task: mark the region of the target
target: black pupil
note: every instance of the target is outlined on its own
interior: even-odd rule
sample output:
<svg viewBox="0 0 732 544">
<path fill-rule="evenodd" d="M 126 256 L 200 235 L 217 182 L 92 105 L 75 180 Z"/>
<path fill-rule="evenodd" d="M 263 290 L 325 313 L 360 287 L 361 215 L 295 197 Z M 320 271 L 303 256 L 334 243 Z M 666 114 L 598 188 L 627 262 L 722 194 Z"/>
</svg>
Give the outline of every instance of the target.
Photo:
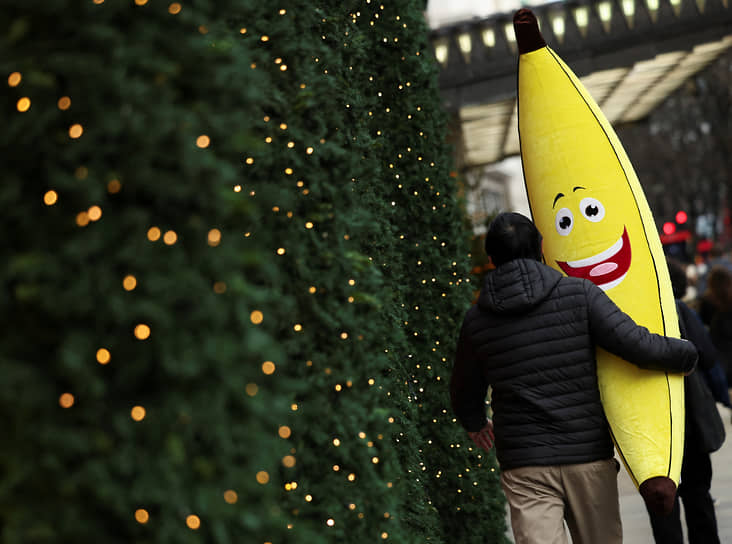
<svg viewBox="0 0 732 544">
<path fill-rule="evenodd" d="M 596 216 L 599 212 L 598 206 L 588 205 L 585 210 L 587 216 Z"/>
<path fill-rule="evenodd" d="M 569 228 L 571 224 L 571 219 L 567 216 L 563 216 L 559 224 L 560 228 L 563 229 Z"/>
</svg>

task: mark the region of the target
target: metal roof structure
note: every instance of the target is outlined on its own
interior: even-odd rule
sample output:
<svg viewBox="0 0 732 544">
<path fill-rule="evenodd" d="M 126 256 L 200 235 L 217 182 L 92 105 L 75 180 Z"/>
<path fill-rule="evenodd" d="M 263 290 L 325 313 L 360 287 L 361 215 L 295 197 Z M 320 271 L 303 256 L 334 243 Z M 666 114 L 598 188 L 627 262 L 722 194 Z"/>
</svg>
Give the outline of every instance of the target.
<svg viewBox="0 0 732 544">
<path fill-rule="evenodd" d="M 732 45 L 732 11 L 727 0 L 589 0 L 578 2 L 557 2 L 533 7 L 547 44 L 557 52 L 583 82 L 612 124 L 622 124 L 642 119 L 685 81 L 704 68 Z M 439 82 L 445 106 L 459 119 L 462 136 L 462 164 L 466 167 L 487 165 L 519 153 L 516 94 L 517 53 L 511 14 L 498 14 L 484 19 L 478 19 L 437 29 L 432 34 L 434 53 L 441 67 Z"/>
</svg>

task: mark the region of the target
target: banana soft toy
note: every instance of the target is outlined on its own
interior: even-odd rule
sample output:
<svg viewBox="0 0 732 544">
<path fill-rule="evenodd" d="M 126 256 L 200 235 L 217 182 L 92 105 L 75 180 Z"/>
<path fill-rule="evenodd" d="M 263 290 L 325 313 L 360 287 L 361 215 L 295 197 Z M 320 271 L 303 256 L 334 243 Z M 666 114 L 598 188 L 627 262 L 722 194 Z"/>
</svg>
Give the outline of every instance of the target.
<svg viewBox="0 0 732 544">
<path fill-rule="evenodd" d="M 679 331 L 674 299 L 663 251 L 651 212 L 633 168 L 612 127 L 579 80 L 542 38 L 534 14 L 523 8 L 513 17 L 519 51 L 518 74 L 519 135 L 525 182 L 533 218 L 544 239 L 543 249 L 547 263 L 568 275 L 588 279 L 603 289 L 621 309 L 652 332 L 678 337 Z M 599 349 L 597 356 L 599 385 L 603 404 L 617 450 L 634 482 L 648 503 L 648 494 L 674 495 L 680 476 L 684 436 L 684 403 L 683 376 L 644 370 Z"/>
</svg>

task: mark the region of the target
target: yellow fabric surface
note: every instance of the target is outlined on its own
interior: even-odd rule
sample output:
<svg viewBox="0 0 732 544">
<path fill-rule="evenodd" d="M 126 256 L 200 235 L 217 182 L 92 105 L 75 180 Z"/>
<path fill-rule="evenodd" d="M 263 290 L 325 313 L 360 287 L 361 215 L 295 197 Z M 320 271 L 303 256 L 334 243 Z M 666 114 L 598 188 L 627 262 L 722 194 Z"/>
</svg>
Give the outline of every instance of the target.
<svg viewBox="0 0 732 544">
<path fill-rule="evenodd" d="M 526 188 L 533 218 L 544 239 L 543 248 L 547 264 L 567 274 L 587 278 L 599 285 L 622 310 L 653 332 L 679 337 L 678 323 L 673 295 L 663 252 L 651 212 L 633 168 L 612 127 L 580 81 L 550 48 L 544 47 L 519 56 L 519 130 Z M 636 485 L 654 476 L 668 476 L 678 484 L 683 451 L 684 417 L 683 376 L 643 370 L 602 350 L 598 350 L 598 377 L 603 404 L 618 451 Z"/>
</svg>

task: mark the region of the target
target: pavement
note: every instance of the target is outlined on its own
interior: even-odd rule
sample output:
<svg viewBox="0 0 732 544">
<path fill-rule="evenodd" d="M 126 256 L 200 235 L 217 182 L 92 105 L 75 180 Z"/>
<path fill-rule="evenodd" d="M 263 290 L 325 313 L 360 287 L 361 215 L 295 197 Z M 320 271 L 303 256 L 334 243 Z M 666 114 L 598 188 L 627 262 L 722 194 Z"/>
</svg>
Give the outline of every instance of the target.
<svg viewBox="0 0 732 544">
<path fill-rule="evenodd" d="M 722 544 L 732 544 L 732 432 L 731 413 L 729 409 L 718 405 L 720 413 L 724 422 L 727 437 L 721 449 L 711 454 L 713 476 L 712 477 L 711 495 L 716 501 L 715 508 L 718 526 L 718 533 Z M 620 473 L 618 483 L 619 487 L 621 518 L 624 536 L 624 544 L 646 544 L 654 542 L 648 516 L 642 499 L 623 466 Z M 682 512 L 681 518 L 684 529 L 685 539 L 688 539 L 684 518 L 682 500 L 681 504 Z"/>
<path fill-rule="evenodd" d="M 722 544 L 732 544 L 732 432 L 731 411 L 727 408 L 717 405 L 725 425 L 727 437 L 721 449 L 711 455 L 713 471 L 711 494 L 716 501 L 715 505 L 718 527 L 718 533 Z M 620 471 L 618 482 L 621 517 L 623 528 L 623 544 L 654 544 L 651 527 L 643 501 L 635 486 L 623 466 Z M 682 513 L 681 517 L 684 530 L 685 540 L 688 539 L 681 501 Z M 508 538 L 513 542 L 510 526 L 510 521 L 507 514 Z M 572 537 L 567 536 L 570 542 Z"/>
</svg>

